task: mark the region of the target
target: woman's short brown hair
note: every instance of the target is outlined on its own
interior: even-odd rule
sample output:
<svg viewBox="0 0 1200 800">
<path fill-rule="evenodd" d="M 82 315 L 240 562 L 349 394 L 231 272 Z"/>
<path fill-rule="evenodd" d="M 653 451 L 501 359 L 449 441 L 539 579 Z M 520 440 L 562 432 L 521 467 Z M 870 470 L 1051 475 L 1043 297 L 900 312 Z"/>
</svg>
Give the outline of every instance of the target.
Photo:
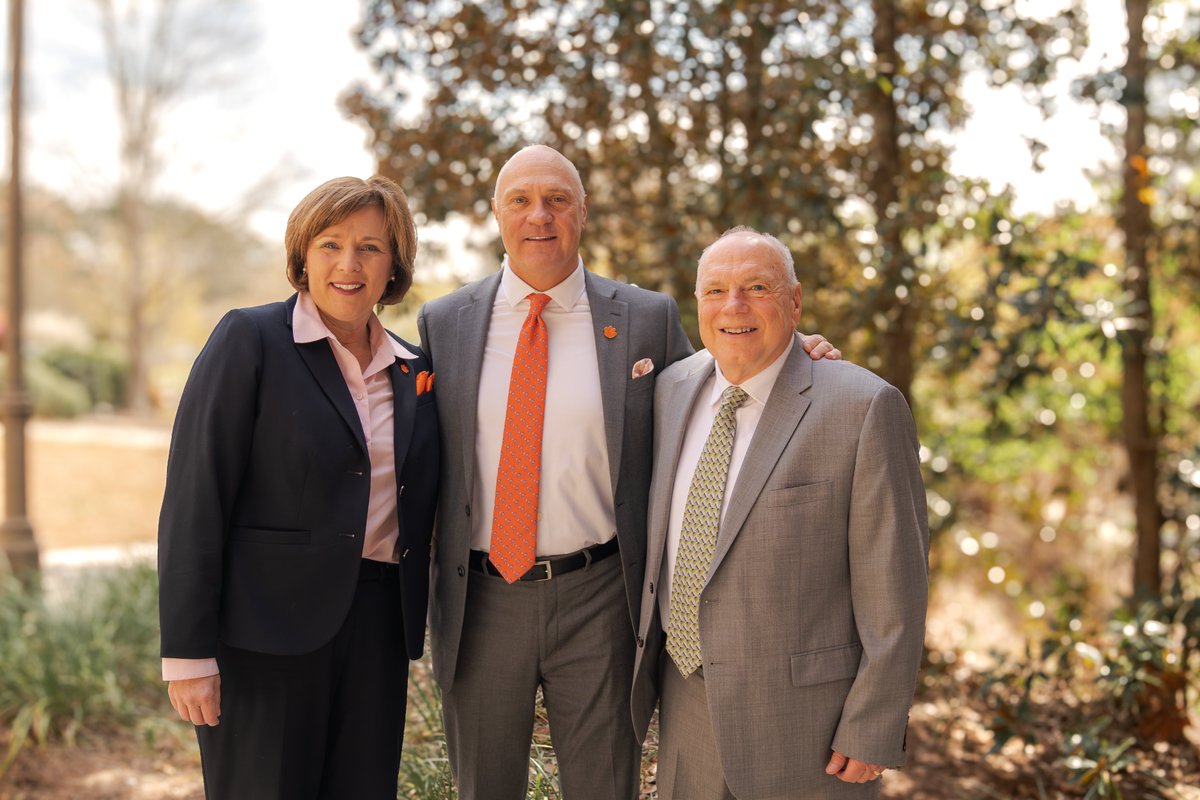
<svg viewBox="0 0 1200 800">
<path fill-rule="evenodd" d="M 382 210 L 389 238 L 393 272 L 379 303 L 386 306 L 400 302 L 411 286 L 417 246 L 416 230 L 405 192 L 393 181 L 381 175 L 364 180 L 354 177 L 336 178 L 320 185 L 306 196 L 290 213 L 285 232 L 286 270 L 290 284 L 298 290 L 308 290 L 308 279 L 305 270 L 305 257 L 309 245 L 323 230 L 342 221 L 358 210 L 373 204 Z"/>
</svg>

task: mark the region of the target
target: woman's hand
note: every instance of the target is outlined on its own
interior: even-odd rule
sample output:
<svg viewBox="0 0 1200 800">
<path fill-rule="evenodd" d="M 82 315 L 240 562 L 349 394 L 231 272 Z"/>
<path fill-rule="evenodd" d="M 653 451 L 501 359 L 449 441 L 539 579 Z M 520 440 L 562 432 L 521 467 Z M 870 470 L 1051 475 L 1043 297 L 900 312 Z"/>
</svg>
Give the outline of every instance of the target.
<svg viewBox="0 0 1200 800">
<path fill-rule="evenodd" d="M 220 710 L 220 674 L 198 678 L 172 681 L 168 681 L 168 694 L 172 705 L 182 720 L 198 726 L 203 725 L 215 726 L 219 724 Z"/>
</svg>

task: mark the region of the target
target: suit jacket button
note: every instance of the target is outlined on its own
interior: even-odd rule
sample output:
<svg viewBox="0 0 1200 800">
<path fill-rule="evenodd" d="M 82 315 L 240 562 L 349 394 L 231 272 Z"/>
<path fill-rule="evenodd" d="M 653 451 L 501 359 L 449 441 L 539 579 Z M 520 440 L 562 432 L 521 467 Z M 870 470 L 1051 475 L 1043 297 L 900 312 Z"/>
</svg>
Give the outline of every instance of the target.
<svg viewBox="0 0 1200 800">
<path fill-rule="evenodd" d="M 637 638 L 637 645 L 639 648 L 644 647 L 644 641 L 643 637 L 639 636 Z"/>
<path fill-rule="evenodd" d="M 652 594 L 654 593 L 654 583 L 650 581 L 649 586 L 649 593 Z"/>
<path fill-rule="evenodd" d="M 466 504 L 464 507 L 465 509 L 465 513 L 468 518 L 471 514 L 470 504 Z"/>
<path fill-rule="evenodd" d="M 456 570 L 459 577 L 461 577 L 465 575 L 465 570 L 463 566 L 459 565 Z"/>
</svg>

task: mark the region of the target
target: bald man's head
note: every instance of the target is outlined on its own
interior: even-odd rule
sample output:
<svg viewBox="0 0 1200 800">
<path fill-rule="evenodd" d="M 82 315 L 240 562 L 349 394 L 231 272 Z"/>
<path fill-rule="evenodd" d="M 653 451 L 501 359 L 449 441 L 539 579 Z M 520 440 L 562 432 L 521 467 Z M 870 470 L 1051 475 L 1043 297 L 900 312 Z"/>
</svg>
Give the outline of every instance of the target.
<svg viewBox="0 0 1200 800">
<path fill-rule="evenodd" d="M 580 236 L 586 221 L 586 197 L 578 171 L 561 153 L 545 145 L 531 145 L 520 150 L 505 163 L 498 174 L 492 205 L 508 258 L 508 265 L 516 275 L 536 289 L 543 291 L 557 285 L 578 266 Z"/>
</svg>

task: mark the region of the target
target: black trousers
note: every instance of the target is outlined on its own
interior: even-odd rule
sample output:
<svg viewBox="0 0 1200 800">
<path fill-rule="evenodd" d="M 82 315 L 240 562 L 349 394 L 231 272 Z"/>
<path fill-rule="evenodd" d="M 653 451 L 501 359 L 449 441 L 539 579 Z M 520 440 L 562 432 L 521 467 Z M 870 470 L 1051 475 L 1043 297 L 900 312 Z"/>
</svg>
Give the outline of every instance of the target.
<svg viewBox="0 0 1200 800">
<path fill-rule="evenodd" d="M 314 652 L 295 656 L 268 655 L 222 645 L 217 655 L 221 674 L 221 715 L 218 727 L 197 726 L 207 799 L 220 800 L 394 800 L 396 795 L 405 716 L 408 663 L 404 649 L 398 569 L 365 562 L 350 613 L 332 640 Z"/>
</svg>

